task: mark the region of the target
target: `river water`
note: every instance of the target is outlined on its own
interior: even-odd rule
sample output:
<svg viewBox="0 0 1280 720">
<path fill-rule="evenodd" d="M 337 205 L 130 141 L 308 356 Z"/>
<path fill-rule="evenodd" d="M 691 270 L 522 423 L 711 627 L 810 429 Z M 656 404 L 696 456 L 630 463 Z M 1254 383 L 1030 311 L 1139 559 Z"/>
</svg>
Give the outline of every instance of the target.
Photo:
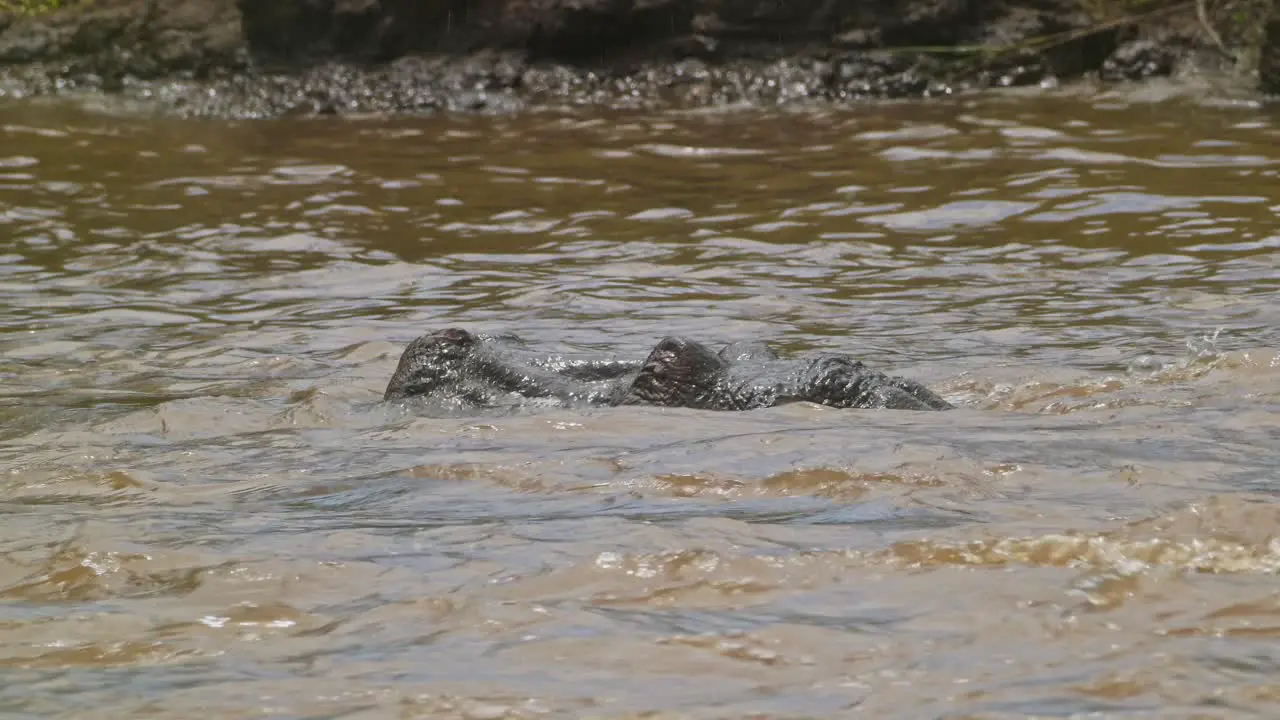
<svg viewBox="0 0 1280 720">
<path fill-rule="evenodd" d="M 5 716 L 175 718 L 589 717 L 754 718 L 1277 717 L 1280 695 L 1280 114 L 1265 108 L 1079 95 L 1035 98 L 985 97 L 829 110 L 199 122 L 104 113 L 64 105 L 8 104 L 0 109 L 0 707 Z M 839 410 L 801 404 L 739 414 L 635 407 L 433 418 L 379 400 L 405 342 L 446 326 L 518 334 L 537 348 L 641 357 L 664 334 L 717 342 L 764 338 L 784 352 L 835 350 L 931 385 L 960 407 L 945 413 Z"/>
</svg>

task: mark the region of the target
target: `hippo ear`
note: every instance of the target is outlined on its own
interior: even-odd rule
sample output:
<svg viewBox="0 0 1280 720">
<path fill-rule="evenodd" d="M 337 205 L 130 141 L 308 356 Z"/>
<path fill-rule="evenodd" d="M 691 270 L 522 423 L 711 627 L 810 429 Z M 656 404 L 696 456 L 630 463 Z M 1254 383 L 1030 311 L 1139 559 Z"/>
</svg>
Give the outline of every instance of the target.
<svg viewBox="0 0 1280 720">
<path fill-rule="evenodd" d="M 418 340 L 426 340 L 429 338 L 433 342 L 443 344 L 450 344 L 460 346 L 466 346 L 473 345 L 479 340 L 476 336 L 466 330 L 459 328 L 448 328 L 433 332 Z"/>
<path fill-rule="evenodd" d="M 696 399 L 706 392 L 709 385 L 714 383 L 716 374 L 727 365 L 718 355 L 696 341 L 680 337 L 668 337 L 659 342 L 649 354 L 631 385 L 625 402 L 629 404 L 648 404 L 675 407 L 696 407 Z"/>
</svg>

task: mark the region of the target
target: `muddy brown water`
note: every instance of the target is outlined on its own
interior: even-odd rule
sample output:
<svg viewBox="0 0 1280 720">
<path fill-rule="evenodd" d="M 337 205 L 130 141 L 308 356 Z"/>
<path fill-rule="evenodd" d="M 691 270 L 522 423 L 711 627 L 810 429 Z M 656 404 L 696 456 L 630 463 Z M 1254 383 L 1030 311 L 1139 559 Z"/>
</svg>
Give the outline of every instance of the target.
<svg viewBox="0 0 1280 720">
<path fill-rule="evenodd" d="M 1255 107 L 1089 97 L 971 99 L 806 111 L 202 123 L 91 113 L 61 105 L 0 106 L 0 709 L 6 716 L 179 718 L 584 717 L 796 718 L 1277 717 L 1280 700 L 1280 114 Z M 642 355 L 663 334 L 717 341 L 763 338 L 785 351 L 835 350 L 931 384 L 960 407 L 945 413 L 834 410 L 801 404 L 742 414 L 635 408 L 430 418 L 378 400 L 405 341 L 446 326 L 513 332 L 548 350 Z"/>
</svg>

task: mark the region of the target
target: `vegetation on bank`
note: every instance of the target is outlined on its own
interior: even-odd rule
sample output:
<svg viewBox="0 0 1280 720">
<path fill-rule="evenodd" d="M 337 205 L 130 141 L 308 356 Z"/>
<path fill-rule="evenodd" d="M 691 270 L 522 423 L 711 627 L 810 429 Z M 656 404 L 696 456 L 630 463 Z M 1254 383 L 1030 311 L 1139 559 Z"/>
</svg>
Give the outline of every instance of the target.
<svg viewBox="0 0 1280 720">
<path fill-rule="evenodd" d="M 1280 0 L 1253 0 L 1074 0 L 1076 6 L 1090 18 L 1090 25 L 1054 34 L 1030 37 L 1005 45 L 958 45 L 884 48 L 891 52 L 922 53 L 975 58 L 987 60 L 1011 53 L 1042 52 L 1096 34 L 1177 15 L 1193 18 L 1203 37 L 1226 56 L 1233 57 L 1232 48 L 1250 48 L 1262 44 L 1263 27 L 1273 14 L 1280 12 Z M 0 0 L 0 16 L 34 17 L 81 5 L 92 4 L 92 0 Z M 1008 0 L 1007 5 L 1036 4 L 1031 0 Z M 283 0 L 257 0 L 265 4 Z"/>
<path fill-rule="evenodd" d="M 1090 33 L 1121 25 L 1137 24 L 1150 18 L 1182 12 L 1194 17 L 1204 38 L 1225 56 L 1239 60 L 1237 53 L 1231 47 L 1248 52 L 1262 43 L 1263 27 L 1276 13 L 1280 13 L 1280 4 L 1273 4 L 1273 0 L 1078 0 L 1081 6 L 1097 24 L 1096 28 L 1086 28 L 1077 32 Z"/>
<path fill-rule="evenodd" d="M 1223 44 L 1215 27 L 1215 18 L 1240 24 L 1266 17 L 1264 5 L 1270 0 L 1076 0 L 1079 7 L 1097 24 L 1093 27 L 1081 29 L 1065 34 L 1067 38 L 1110 29 L 1117 26 L 1136 23 L 1147 18 L 1179 10 L 1193 10 L 1210 39 L 1221 48 Z M 31 16 L 53 12 L 79 3 L 85 0 L 0 0 L 0 14 Z M 1033 48 L 1047 40 L 1053 45 L 1051 38 L 1035 38 L 1025 44 Z"/>
<path fill-rule="evenodd" d="M 1090 25 L 1049 35 L 1034 36 L 1005 45 L 968 45 L 890 47 L 889 51 L 959 56 L 987 60 L 1018 52 L 1043 52 L 1093 35 L 1126 27 L 1138 26 L 1161 18 L 1184 14 L 1194 18 L 1205 38 L 1225 56 L 1235 57 L 1222 36 L 1227 33 L 1233 41 L 1246 40 L 1246 45 L 1260 41 L 1250 36 L 1265 23 L 1270 14 L 1269 0 L 1077 0 L 1078 6 L 1092 19 Z"/>
<path fill-rule="evenodd" d="M 21 15 L 34 15 L 56 11 L 76 0 L 0 0 L 0 13 L 5 13 Z"/>
</svg>

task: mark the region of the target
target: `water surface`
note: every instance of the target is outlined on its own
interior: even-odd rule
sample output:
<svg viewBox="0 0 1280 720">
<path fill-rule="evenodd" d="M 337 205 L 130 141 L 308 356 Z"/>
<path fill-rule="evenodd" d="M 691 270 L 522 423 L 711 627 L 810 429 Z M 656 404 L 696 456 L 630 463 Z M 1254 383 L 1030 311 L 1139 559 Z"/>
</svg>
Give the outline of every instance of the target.
<svg viewBox="0 0 1280 720">
<path fill-rule="evenodd" d="M 98 115 L 46 104 L 0 106 L 0 712 L 17 716 L 118 717 L 977 717 L 1274 717 L 1280 706 L 1280 449 L 1280 124 L 1266 110 L 1074 97 L 937 101 L 841 110 L 206 123 Z M 838 410 L 800 404 L 741 414 L 632 407 L 432 419 L 378 400 L 405 342 L 447 326 L 518 334 L 538 348 L 641 356 L 663 335 L 684 334 L 715 343 L 764 338 L 784 352 L 834 350 L 932 385 L 960 408 L 944 413 Z"/>
</svg>

